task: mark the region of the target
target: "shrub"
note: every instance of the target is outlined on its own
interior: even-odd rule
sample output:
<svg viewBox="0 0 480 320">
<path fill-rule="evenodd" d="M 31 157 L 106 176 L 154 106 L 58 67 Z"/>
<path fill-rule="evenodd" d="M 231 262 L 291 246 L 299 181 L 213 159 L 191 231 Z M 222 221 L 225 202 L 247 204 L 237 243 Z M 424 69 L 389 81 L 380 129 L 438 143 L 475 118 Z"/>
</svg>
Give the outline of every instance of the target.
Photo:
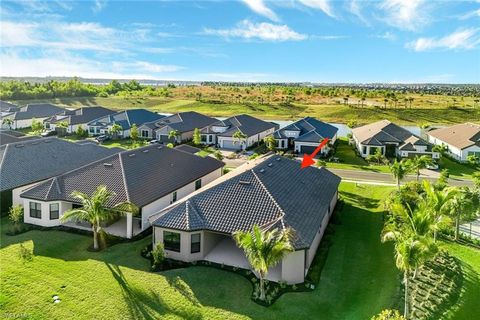
<svg viewBox="0 0 480 320">
<path fill-rule="evenodd" d="M 315 167 L 326 167 L 327 165 L 326 161 L 322 160 L 317 160 L 315 165 L 317 166 Z"/>
<path fill-rule="evenodd" d="M 222 161 L 224 158 L 222 154 L 219 150 L 216 150 L 214 153 L 214 157 L 218 160 Z"/>
<path fill-rule="evenodd" d="M 33 260 L 33 254 L 32 249 L 31 249 L 27 247 L 22 244 L 20 244 L 19 249 L 19 258 L 24 262 L 28 262 Z"/>
<path fill-rule="evenodd" d="M 380 313 L 379 314 L 372 317 L 371 320 L 405 320 L 405 318 L 400 314 L 398 310 L 393 310 L 387 309 L 385 310 L 384 310 Z"/>
<path fill-rule="evenodd" d="M 14 225 L 19 223 L 22 222 L 23 214 L 23 206 L 19 205 L 14 205 L 16 206 L 12 206 L 9 210 L 9 218 L 12 222 Z"/>
<path fill-rule="evenodd" d="M 252 154 L 251 157 L 250 155 L 248 159 L 251 160 L 255 159 L 255 158 L 259 157 L 259 154 L 257 153 Z"/>
<path fill-rule="evenodd" d="M 76 133 L 77 136 L 83 138 L 83 137 L 87 137 L 88 136 L 88 132 L 80 126 L 78 126 L 78 127 L 75 133 Z"/>
<path fill-rule="evenodd" d="M 165 254 L 163 244 L 161 243 L 157 243 L 151 252 L 151 255 L 153 259 L 153 267 L 155 268 L 161 265 L 165 258 Z"/>
</svg>

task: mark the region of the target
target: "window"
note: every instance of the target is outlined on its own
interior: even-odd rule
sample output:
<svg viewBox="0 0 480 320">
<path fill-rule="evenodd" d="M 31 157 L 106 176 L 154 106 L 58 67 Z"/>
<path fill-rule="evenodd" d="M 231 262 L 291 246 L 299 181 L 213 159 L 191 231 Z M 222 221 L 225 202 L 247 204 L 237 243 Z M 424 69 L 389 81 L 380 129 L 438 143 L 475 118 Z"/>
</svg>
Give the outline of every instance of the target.
<svg viewBox="0 0 480 320">
<path fill-rule="evenodd" d="M 95 127 L 89 127 L 89 133 L 91 134 L 95 134 Z"/>
<path fill-rule="evenodd" d="M 201 135 L 201 141 L 203 142 L 207 142 L 207 137 L 209 136 L 205 135 Z"/>
<path fill-rule="evenodd" d="M 52 220 L 59 219 L 59 204 L 57 203 L 53 203 L 55 204 L 50 204 L 50 220 Z"/>
<path fill-rule="evenodd" d="M 172 193 L 172 199 L 171 203 L 173 203 L 177 201 L 177 192 L 176 191 Z"/>
<path fill-rule="evenodd" d="M 171 232 L 167 231 L 163 231 L 163 241 L 165 250 L 180 252 L 180 233 Z"/>
<path fill-rule="evenodd" d="M 195 190 L 197 190 L 201 188 L 202 186 L 202 180 L 200 179 L 196 181 L 195 182 Z"/>
<path fill-rule="evenodd" d="M 191 235 L 191 253 L 196 253 L 200 252 L 201 244 L 201 235 L 200 233 L 196 233 Z"/>
<path fill-rule="evenodd" d="M 480 152 L 478 152 L 468 151 L 468 156 L 471 156 L 480 157 Z"/>
<path fill-rule="evenodd" d="M 149 136 L 149 131 L 147 130 L 141 130 L 141 137 L 146 138 L 150 137 Z"/>
<path fill-rule="evenodd" d="M 365 154 L 367 153 L 367 148 L 368 147 L 364 146 L 362 148 L 362 153 Z"/>
<path fill-rule="evenodd" d="M 30 217 L 35 218 L 41 219 L 41 203 L 35 202 L 30 202 Z"/>
</svg>

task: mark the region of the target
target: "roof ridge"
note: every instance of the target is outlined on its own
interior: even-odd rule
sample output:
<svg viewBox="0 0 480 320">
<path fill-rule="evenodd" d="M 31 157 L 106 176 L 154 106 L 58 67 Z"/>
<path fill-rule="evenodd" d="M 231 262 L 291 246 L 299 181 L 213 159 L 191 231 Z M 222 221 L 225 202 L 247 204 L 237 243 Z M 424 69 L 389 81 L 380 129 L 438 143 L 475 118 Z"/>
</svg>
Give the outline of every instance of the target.
<svg viewBox="0 0 480 320">
<path fill-rule="evenodd" d="M 57 181 L 57 177 L 53 177 L 52 181 L 45 195 L 45 198 L 43 199 L 47 200 L 52 188 L 53 184 Z M 58 188 L 57 189 L 58 191 Z"/>
<path fill-rule="evenodd" d="M 262 188 L 267 194 L 268 196 L 274 204 L 279 210 L 281 214 L 281 217 L 285 216 L 285 212 L 284 211 L 280 206 L 273 196 L 266 187 L 261 180 L 254 171 L 253 169 L 249 169 L 260 184 Z"/>
<path fill-rule="evenodd" d="M 123 184 L 124 184 L 124 188 L 128 203 L 129 201 L 130 203 L 130 198 L 129 191 L 127 187 L 127 183 L 126 178 L 123 161 L 122 154 L 123 153 L 118 153 L 117 156 L 118 154 L 121 169 Z"/>
</svg>

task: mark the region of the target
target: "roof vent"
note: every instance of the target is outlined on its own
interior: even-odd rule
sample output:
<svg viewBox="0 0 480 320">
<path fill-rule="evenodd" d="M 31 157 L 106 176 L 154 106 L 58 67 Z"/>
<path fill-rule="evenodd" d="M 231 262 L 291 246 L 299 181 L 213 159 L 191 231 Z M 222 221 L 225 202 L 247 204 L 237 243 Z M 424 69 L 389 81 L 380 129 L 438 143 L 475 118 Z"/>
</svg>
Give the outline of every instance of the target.
<svg viewBox="0 0 480 320">
<path fill-rule="evenodd" d="M 268 167 L 272 167 L 273 165 L 273 163 L 269 163 L 268 166 Z"/>
<path fill-rule="evenodd" d="M 147 149 L 142 151 L 144 152 L 142 153 L 148 153 L 150 151 Z"/>
<path fill-rule="evenodd" d="M 164 147 L 160 146 L 156 148 L 161 149 Z"/>
<path fill-rule="evenodd" d="M 18 148 L 20 148 L 24 147 L 24 144 L 16 144 L 15 146 Z"/>
<path fill-rule="evenodd" d="M 265 172 L 265 168 L 264 170 L 263 168 L 259 170 L 260 173 L 264 173 Z"/>
<path fill-rule="evenodd" d="M 279 157 L 278 157 L 274 160 L 279 161 L 282 159 Z"/>
<path fill-rule="evenodd" d="M 134 157 L 135 155 L 135 153 L 130 154 L 127 156 L 131 157 Z"/>
<path fill-rule="evenodd" d="M 240 180 L 239 183 L 239 184 L 244 185 L 250 185 L 251 183 L 251 181 Z"/>
<path fill-rule="evenodd" d="M 111 167 L 114 165 L 111 163 L 104 163 L 102 164 L 106 167 Z"/>
<path fill-rule="evenodd" d="M 51 139 L 48 139 L 44 140 L 44 143 L 50 143 L 53 141 Z"/>
</svg>

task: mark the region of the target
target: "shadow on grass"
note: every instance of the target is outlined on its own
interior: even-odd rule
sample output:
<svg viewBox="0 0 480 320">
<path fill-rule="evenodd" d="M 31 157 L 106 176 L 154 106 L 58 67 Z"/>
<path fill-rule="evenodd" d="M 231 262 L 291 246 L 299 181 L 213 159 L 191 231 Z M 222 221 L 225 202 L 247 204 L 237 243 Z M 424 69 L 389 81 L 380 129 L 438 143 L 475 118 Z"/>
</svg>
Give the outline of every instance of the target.
<svg viewBox="0 0 480 320">
<path fill-rule="evenodd" d="M 347 201 L 346 206 L 352 205 L 365 208 L 372 209 L 376 208 L 379 206 L 380 202 L 378 199 L 374 199 L 365 197 L 358 194 L 348 192 L 344 191 L 341 191 L 341 196 Z"/>
</svg>

